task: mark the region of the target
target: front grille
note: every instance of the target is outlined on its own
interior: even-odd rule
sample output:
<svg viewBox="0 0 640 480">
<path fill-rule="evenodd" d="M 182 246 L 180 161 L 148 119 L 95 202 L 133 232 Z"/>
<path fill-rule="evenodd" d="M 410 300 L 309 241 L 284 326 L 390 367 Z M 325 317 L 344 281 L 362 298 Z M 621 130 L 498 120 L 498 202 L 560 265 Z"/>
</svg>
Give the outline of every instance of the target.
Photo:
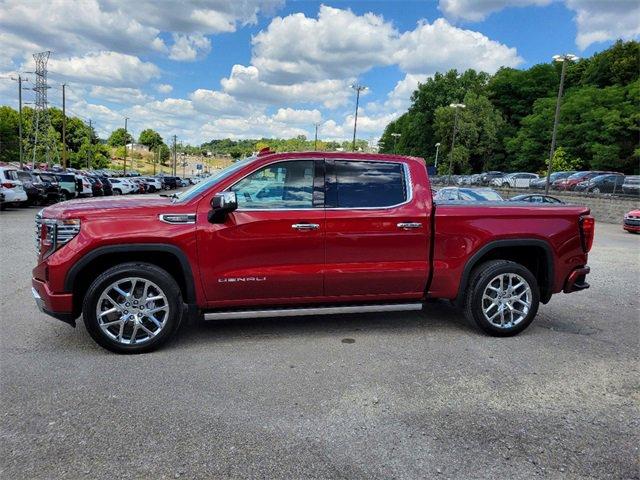
<svg viewBox="0 0 640 480">
<path fill-rule="evenodd" d="M 42 217 L 41 212 L 40 212 L 36 214 L 35 219 L 35 239 L 36 251 L 39 255 L 40 251 L 40 243 L 41 229 Z"/>
<path fill-rule="evenodd" d="M 634 226 L 640 226 L 640 217 L 629 217 L 624 219 L 624 223 L 625 225 Z"/>
</svg>

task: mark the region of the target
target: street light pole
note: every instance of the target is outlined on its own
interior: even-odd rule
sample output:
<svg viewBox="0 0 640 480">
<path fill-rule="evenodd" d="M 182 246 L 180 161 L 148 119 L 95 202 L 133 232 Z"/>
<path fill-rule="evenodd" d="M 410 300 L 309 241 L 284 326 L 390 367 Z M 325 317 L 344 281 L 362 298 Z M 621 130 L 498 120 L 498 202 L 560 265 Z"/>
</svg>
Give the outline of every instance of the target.
<svg viewBox="0 0 640 480">
<path fill-rule="evenodd" d="M 555 55 L 552 57 L 555 62 L 562 62 L 561 75 L 557 98 L 552 136 L 549 158 L 548 163 L 548 168 L 545 187 L 545 195 L 548 195 L 550 186 L 550 178 L 552 171 L 552 162 L 555 151 L 556 140 L 557 136 L 557 129 L 559 121 L 559 117 L 565 77 L 567 62 L 577 60 L 580 58 L 572 54 L 564 54 L 562 55 Z"/>
<path fill-rule="evenodd" d="M 394 141 L 394 154 L 398 153 L 397 152 L 396 144 L 397 140 L 397 138 L 401 136 L 401 134 L 399 133 L 391 133 L 390 135 L 393 137 Z"/>
<path fill-rule="evenodd" d="M 458 113 L 459 108 L 466 108 L 466 104 L 455 104 L 451 103 L 449 107 L 454 108 L 455 112 L 454 117 L 454 122 L 452 138 L 452 142 L 450 156 L 449 168 L 447 184 L 450 184 L 452 170 L 453 156 L 455 144 L 455 140 L 457 131 L 457 127 Z"/>
<path fill-rule="evenodd" d="M 356 149 L 356 136 L 357 122 L 358 114 L 359 100 L 360 92 L 367 90 L 368 87 L 358 84 L 354 84 L 350 87 L 356 91 L 356 102 L 354 122 L 353 138 L 352 145 L 352 150 L 355 151 Z"/>
<path fill-rule="evenodd" d="M 435 144 L 436 150 L 435 161 L 434 168 L 437 174 L 438 156 L 440 144 L 440 142 L 439 142 Z"/>
</svg>

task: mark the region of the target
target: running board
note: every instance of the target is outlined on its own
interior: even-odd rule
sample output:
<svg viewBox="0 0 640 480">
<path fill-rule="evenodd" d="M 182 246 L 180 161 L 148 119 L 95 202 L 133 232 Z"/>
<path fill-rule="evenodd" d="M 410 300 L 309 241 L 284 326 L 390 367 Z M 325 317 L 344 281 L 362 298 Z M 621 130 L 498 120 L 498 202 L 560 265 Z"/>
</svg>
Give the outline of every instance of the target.
<svg viewBox="0 0 640 480">
<path fill-rule="evenodd" d="M 254 318 L 284 317 L 341 314 L 366 313 L 395 312 L 398 311 L 417 311 L 422 309 L 422 303 L 409 303 L 405 304 L 356 305 L 352 306 L 319 307 L 301 308 L 290 308 L 263 310 L 254 310 L 234 311 L 212 312 L 203 314 L 205 320 L 245 319 Z"/>
</svg>

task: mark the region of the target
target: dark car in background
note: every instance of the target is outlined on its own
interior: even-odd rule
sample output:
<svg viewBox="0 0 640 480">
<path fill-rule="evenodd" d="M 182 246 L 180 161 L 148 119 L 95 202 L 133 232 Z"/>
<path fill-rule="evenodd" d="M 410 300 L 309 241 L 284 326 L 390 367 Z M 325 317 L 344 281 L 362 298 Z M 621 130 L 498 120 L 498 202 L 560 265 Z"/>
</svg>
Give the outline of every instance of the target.
<svg viewBox="0 0 640 480">
<path fill-rule="evenodd" d="M 554 182 L 562 180 L 567 178 L 577 172 L 575 171 L 560 171 L 551 173 L 550 178 L 550 186 L 553 186 Z M 544 190 L 546 187 L 546 182 L 547 180 L 546 175 L 538 179 L 532 180 L 529 185 L 529 188 L 532 189 Z"/>
<path fill-rule="evenodd" d="M 109 181 L 107 176 L 103 175 L 95 175 L 95 178 L 99 180 L 102 184 L 102 191 L 104 196 L 111 196 L 113 195 L 113 191 L 111 183 Z"/>
<path fill-rule="evenodd" d="M 164 177 L 160 177 L 163 183 L 164 189 L 168 190 L 171 189 L 175 189 L 179 187 L 178 181 L 178 177 L 168 176 L 162 176 Z"/>
<path fill-rule="evenodd" d="M 27 195 L 27 205 L 41 205 L 47 201 L 46 189 L 38 177 L 38 176 L 30 172 L 24 171 L 16 171 L 17 177 L 22 183 L 24 189 Z"/>
<path fill-rule="evenodd" d="M 87 180 L 90 182 L 91 186 L 92 196 L 96 197 L 97 196 L 102 196 L 104 195 L 102 182 L 95 177 L 91 175 L 86 175 Z"/>
<path fill-rule="evenodd" d="M 489 171 L 482 174 L 481 173 L 480 179 L 480 183 L 484 185 L 486 185 L 490 184 L 493 179 L 501 177 L 505 174 L 504 173 L 499 171 Z"/>
<path fill-rule="evenodd" d="M 499 201 L 503 201 L 503 199 L 495 190 L 488 188 L 470 188 L 450 187 L 446 187 L 439 190 L 434 196 L 434 200 L 443 202 L 450 201 L 467 201 L 476 202 Z"/>
<path fill-rule="evenodd" d="M 622 190 L 624 194 L 635 195 L 640 195 L 640 176 L 635 175 L 625 177 L 624 183 L 622 185 Z"/>
<path fill-rule="evenodd" d="M 622 193 L 622 186 L 624 182 L 625 176 L 621 174 L 602 174 L 594 177 L 586 181 L 580 183 L 575 186 L 575 191 L 595 193 Z"/>
<path fill-rule="evenodd" d="M 45 172 L 40 172 L 36 174 L 44 186 L 47 197 L 47 203 L 55 203 L 64 199 L 59 183 L 55 175 L 50 174 Z"/>
<path fill-rule="evenodd" d="M 518 195 L 510 198 L 509 201 L 522 202 L 536 203 L 547 204 L 564 204 L 563 201 L 555 197 L 546 195 L 538 194 L 525 194 L 521 195 Z"/>
</svg>

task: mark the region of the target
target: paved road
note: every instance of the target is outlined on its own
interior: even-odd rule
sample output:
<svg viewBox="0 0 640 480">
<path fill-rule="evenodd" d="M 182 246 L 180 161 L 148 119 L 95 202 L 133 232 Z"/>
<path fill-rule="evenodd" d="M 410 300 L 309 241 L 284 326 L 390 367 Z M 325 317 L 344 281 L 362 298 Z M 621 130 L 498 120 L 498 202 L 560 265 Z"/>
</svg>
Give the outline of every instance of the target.
<svg viewBox="0 0 640 480">
<path fill-rule="evenodd" d="M 34 209 L 0 213 L 1 404 L 0 477 L 9 479 L 64 478 L 381 478 L 637 478 L 640 439 L 638 358 L 640 295 L 640 237 L 624 233 L 616 226 L 599 224 L 592 258 L 591 291 L 558 296 L 540 309 L 538 320 L 517 338 L 497 339 L 481 335 L 465 324 L 458 312 L 443 303 L 431 304 L 421 313 L 228 322 L 186 326 L 178 339 L 159 352 L 140 356 L 115 356 L 94 345 L 82 325 L 75 329 L 39 313 L 30 297 L 30 269 L 34 262 L 33 227 Z"/>
</svg>

